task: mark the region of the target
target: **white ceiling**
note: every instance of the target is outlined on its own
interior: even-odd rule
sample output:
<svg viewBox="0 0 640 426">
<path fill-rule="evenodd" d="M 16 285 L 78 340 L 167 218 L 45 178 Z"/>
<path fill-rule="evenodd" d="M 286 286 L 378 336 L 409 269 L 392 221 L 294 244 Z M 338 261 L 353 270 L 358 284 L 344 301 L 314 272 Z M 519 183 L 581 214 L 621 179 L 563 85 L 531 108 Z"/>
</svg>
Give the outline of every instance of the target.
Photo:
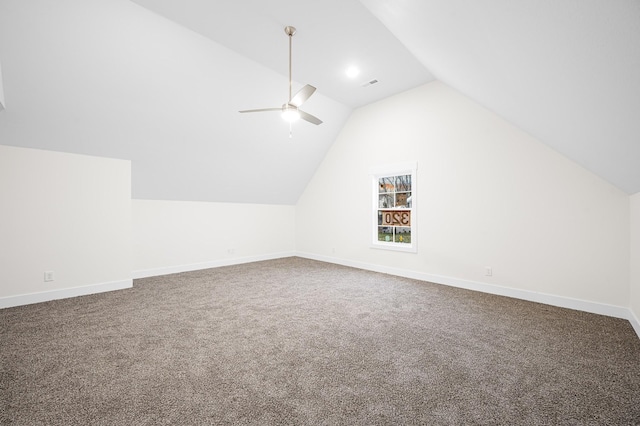
<svg viewBox="0 0 640 426">
<path fill-rule="evenodd" d="M 1 62 L 0 64 L 0 110 L 1 112 L 4 108 L 4 92 L 2 80 L 2 73 Z"/>
<path fill-rule="evenodd" d="M 455 88 L 578 163 L 630 194 L 640 192 L 640 0 L 483 0 L 362 0 L 363 4 L 388 27 L 436 78 Z"/>
<path fill-rule="evenodd" d="M 286 101 L 287 77 L 164 18 L 128 0 L 66 0 L 59 2 L 44 0 L 0 0 L 0 52 L 7 109 L 0 113 L 0 144 L 29 147 L 132 160 L 132 197 L 142 199 L 295 204 L 351 112 L 351 108 L 328 97 L 319 90 L 303 107 L 306 111 L 325 121 L 320 127 L 304 122 L 294 124 L 291 140 L 288 125 L 275 114 L 238 114 L 239 110 L 252 107 L 277 106 Z"/>
<path fill-rule="evenodd" d="M 629 193 L 640 192 L 640 0 L 591 0 L 569 1 L 545 0 L 380 0 L 278 1 L 247 0 L 223 4 L 202 0 L 133 0 L 286 76 L 286 40 L 281 29 L 286 25 L 298 26 L 296 75 L 318 86 L 327 96 L 351 107 L 357 107 L 437 78 L 467 95 L 560 152 Z M 363 68 L 362 77 L 354 81 L 346 79 L 343 71 L 351 62 Z M 374 78 L 380 80 L 380 86 L 360 87 L 360 83 Z"/>
<path fill-rule="evenodd" d="M 6 109 L 0 113 L 0 143 L 132 160 L 133 196 L 139 198 L 294 204 L 353 109 L 433 80 L 435 76 L 630 194 L 640 190 L 640 1 L 476 0 L 249 0 L 225 2 L 198 0 L 63 0 L 0 0 L 0 48 Z M 309 82 L 319 89 L 302 108 L 325 121 L 320 126 L 297 122 L 290 140 L 286 124 L 269 113 L 246 115 L 237 110 L 279 106 L 286 100 L 288 41 L 283 29 L 287 24 L 299 28 L 293 40 L 294 91 Z M 348 65 L 359 65 L 363 72 L 353 81 L 343 74 Z M 370 78 L 380 83 L 362 88 Z"/>
<path fill-rule="evenodd" d="M 425 68 L 392 33 L 357 0 L 325 0 L 321 1 L 303 0 L 248 0 L 223 2 L 206 0 L 132 0 L 139 4 L 283 75 L 288 77 L 288 38 L 283 29 L 289 25 L 296 27 L 297 31 L 293 38 L 293 78 L 303 84 L 312 84 L 323 94 L 352 108 L 358 107 L 434 80 L 433 76 Z M 357 78 L 351 79 L 345 75 L 345 70 L 353 64 L 362 72 Z M 282 88 L 284 98 L 288 96 L 288 87 L 285 82 Z M 376 84 L 363 87 L 362 83 L 377 79 Z"/>
</svg>

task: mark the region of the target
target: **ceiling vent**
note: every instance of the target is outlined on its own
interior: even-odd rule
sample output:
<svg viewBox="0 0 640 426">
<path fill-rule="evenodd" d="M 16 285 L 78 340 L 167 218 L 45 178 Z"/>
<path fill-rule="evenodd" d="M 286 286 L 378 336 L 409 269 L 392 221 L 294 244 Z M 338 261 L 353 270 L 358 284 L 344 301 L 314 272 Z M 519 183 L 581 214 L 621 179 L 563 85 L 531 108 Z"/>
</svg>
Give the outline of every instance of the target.
<svg viewBox="0 0 640 426">
<path fill-rule="evenodd" d="M 376 79 L 372 79 L 372 80 L 365 82 L 361 84 L 361 87 L 365 87 L 378 83 L 378 80 Z"/>
</svg>

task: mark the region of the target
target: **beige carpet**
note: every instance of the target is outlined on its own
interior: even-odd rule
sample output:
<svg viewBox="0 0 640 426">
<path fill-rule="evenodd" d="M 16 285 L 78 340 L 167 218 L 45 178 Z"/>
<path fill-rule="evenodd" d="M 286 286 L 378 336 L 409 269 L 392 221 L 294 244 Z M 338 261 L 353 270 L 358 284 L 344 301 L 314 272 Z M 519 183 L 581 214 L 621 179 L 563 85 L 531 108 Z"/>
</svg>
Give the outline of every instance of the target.
<svg viewBox="0 0 640 426">
<path fill-rule="evenodd" d="M 200 425 L 213 424 L 380 425 L 384 424 L 467 425 L 640 425 L 640 341 L 627 321 L 296 258 L 278 260 L 137 280 L 134 289 L 0 310 L 0 423 L 4 425 Z"/>
</svg>

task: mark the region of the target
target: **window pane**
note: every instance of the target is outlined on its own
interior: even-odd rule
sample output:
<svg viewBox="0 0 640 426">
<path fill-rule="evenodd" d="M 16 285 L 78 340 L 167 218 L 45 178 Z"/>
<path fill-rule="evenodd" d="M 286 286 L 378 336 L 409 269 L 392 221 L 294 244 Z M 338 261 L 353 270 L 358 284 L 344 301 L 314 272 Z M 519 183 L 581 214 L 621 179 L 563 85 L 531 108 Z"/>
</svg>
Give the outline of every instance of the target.
<svg viewBox="0 0 640 426">
<path fill-rule="evenodd" d="M 408 206 L 408 198 L 410 197 L 410 193 L 408 192 L 397 192 L 395 198 L 395 207 L 400 208 L 407 208 Z"/>
<path fill-rule="evenodd" d="M 411 175 L 399 175 L 401 176 L 396 176 L 396 191 L 411 191 Z"/>
<path fill-rule="evenodd" d="M 393 194 L 380 194 L 379 197 L 379 203 L 378 207 L 381 208 L 390 208 L 394 207 L 394 199 Z"/>
<path fill-rule="evenodd" d="M 395 190 L 395 177 L 384 177 L 379 179 L 379 193 L 387 193 L 394 192 Z"/>
<path fill-rule="evenodd" d="M 385 226 L 398 226 L 411 227 L 411 211 L 389 210 L 378 210 L 378 224 Z"/>
<path fill-rule="evenodd" d="M 379 226 L 378 229 L 378 241 L 383 241 L 392 242 L 393 240 L 393 227 L 385 227 Z"/>
<path fill-rule="evenodd" d="M 398 243 L 403 243 L 410 244 L 411 242 L 411 228 L 409 227 L 396 227 L 395 230 L 395 237 L 394 241 Z"/>
</svg>

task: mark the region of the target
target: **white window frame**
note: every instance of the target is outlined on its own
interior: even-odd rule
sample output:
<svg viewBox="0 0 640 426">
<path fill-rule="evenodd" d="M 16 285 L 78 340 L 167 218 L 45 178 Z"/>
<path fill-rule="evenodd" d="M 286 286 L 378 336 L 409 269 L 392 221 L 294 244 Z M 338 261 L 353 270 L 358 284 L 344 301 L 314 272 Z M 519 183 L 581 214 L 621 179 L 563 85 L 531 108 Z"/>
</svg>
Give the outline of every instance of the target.
<svg viewBox="0 0 640 426">
<path fill-rule="evenodd" d="M 371 238 L 371 248 L 414 253 L 417 253 L 417 181 L 417 162 L 407 162 L 395 164 L 375 166 L 371 168 L 370 172 L 372 187 L 372 211 L 371 216 L 372 220 L 371 227 L 372 231 Z M 411 207 L 409 208 L 411 217 L 411 244 L 404 243 L 381 241 L 378 240 L 378 211 L 382 209 L 379 206 L 379 179 L 381 178 L 402 175 L 411 175 Z M 384 210 L 396 210 L 393 208 L 388 208 Z M 401 211 L 406 211 L 406 208 Z"/>
</svg>

